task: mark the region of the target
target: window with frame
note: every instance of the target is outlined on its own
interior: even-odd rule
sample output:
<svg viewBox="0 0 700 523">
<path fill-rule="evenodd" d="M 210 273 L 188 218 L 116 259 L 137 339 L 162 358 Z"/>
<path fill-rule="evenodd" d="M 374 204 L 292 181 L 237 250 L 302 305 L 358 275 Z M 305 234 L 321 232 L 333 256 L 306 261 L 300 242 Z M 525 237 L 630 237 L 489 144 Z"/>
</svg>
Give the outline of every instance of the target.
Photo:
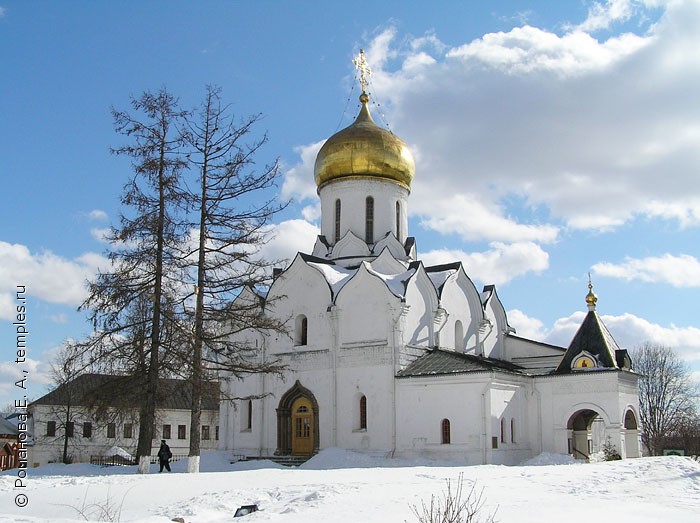
<svg viewBox="0 0 700 523">
<path fill-rule="evenodd" d="M 464 331 L 462 322 L 458 319 L 455 323 L 454 336 L 455 337 L 454 344 L 454 349 L 457 351 L 462 351 L 464 343 Z"/>
<path fill-rule="evenodd" d="M 186 425 L 178 425 L 178 439 L 186 439 Z"/>
<path fill-rule="evenodd" d="M 125 439 L 129 439 L 133 438 L 133 424 L 129 423 L 125 423 L 123 427 L 123 436 Z"/>
<path fill-rule="evenodd" d="M 73 421 L 70 421 L 66 423 L 65 431 L 66 435 L 66 436 L 70 438 L 74 437 L 74 430 L 75 426 Z"/>
<path fill-rule="evenodd" d="M 57 436 L 56 435 L 56 421 L 48 421 L 46 425 L 46 436 L 53 437 Z"/>
<path fill-rule="evenodd" d="M 307 345 L 308 341 L 308 320 L 306 316 L 302 314 L 296 317 L 295 328 L 295 345 L 299 346 L 303 346 Z"/>
<path fill-rule="evenodd" d="M 365 395 L 361 395 L 359 404 L 360 410 L 360 429 L 367 430 L 367 400 Z"/>
<path fill-rule="evenodd" d="M 84 422 L 83 425 L 83 429 L 82 434 L 84 438 L 91 438 L 92 436 L 92 423 L 90 422 Z"/>
<path fill-rule="evenodd" d="M 501 417 L 500 424 L 500 441 L 501 443 L 505 443 L 506 441 L 505 428 L 505 419 Z"/>
<path fill-rule="evenodd" d="M 116 424 L 114 423 L 108 423 L 107 428 L 107 438 L 111 439 L 116 438 Z"/>
<path fill-rule="evenodd" d="M 515 443 L 516 441 L 515 422 L 514 418 L 510 418 L 512 419 L 510 421 L 511 443 Z"/>
<path fill-rule="evenodd" d="M 338 242 L 340 240 L 341 226 L 341 200 L 337 199 L 335 202 L 335 210 L 334 233 L 334 242 Z"/>
<path fill-rule="evenodd" d="M 400 227 L 401 219 L 401 211 L 400 202 L 397 201 L 396 204 L 396 236 L 399 241 L 401 238 L 401 231 Z"/>
<path fill-rule="evenodd" d="M 215 426 L 215 440 L 218 441 L 219 439 L 219 426 Z"/>
<path fill-rule="evenodd" d="M 203 440 L 210 440 L 210 429 L 209 425 L 202 425 L 201 432 L 202 441 Z"/>
<path fill-rule="evenodd" d="M 250 398 L 247 403 L 247 420 L 246 429 L 248 430 L 252 430 L 253 407 L 253 403 L 251 399 Z"/>
<path fill-rule="evenodd" d="M 164 424 L 162 428 L 162 439 L 170 439 L 171 437 L 171 425 L 169 424 Z"/>
<path fill-rule="evenodd" d="M 374 233 L 373 235 L 374 227 L 374 201 L 373 197 L 369 196 L 366 199 L 366 230 L 365 239 L 366 243 L 370 244 L 374 243 L 373 241 Z"/>
<path fill-rule="evenodd" d="M 451 443 L 451 430 L 450 423 L 449 419 L 443 419 L 441 423 L 441 444 L 445 445 Z"/>
</svg>

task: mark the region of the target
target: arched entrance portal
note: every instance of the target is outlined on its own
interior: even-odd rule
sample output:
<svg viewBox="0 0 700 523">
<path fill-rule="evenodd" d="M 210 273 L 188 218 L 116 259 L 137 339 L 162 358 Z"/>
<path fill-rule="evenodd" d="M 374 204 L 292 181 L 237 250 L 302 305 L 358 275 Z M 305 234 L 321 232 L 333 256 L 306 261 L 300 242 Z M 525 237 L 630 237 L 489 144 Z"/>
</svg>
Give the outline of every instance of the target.
<svg viewBox="0 0 700 523">
<path fill-rule="evenodd" d="M 602 419 L 597 412 L 589 409 L 583 409 L 573 414 L 569 419 L 567 424 L 567 428 L 569 432 L 568 445 L 568 453 L 572 455 L 575 459 L 582 459 L 587 460 L 592 453 L 599 451 L 603 441 L 605 430 L 605 425 Z"/>
<path fill-rule="evenodd" d="M 639 433 L 637 420 L 634 413 L 631 409 L 626 412 L 624 420 L 624 439 L 625 443 L 626 457 L 631 458 L 635 458 L 640 457 Z"/>
<path fill-rule="evenodd" d="M 313 394 L 297 380 L 293 387 L 288 390 L 281 398 L 277 411 L 277 446 L 276 455 L 295 455 L 310 456 L 319 450 L 319 427 L 318 404 Z"/>
</svg>

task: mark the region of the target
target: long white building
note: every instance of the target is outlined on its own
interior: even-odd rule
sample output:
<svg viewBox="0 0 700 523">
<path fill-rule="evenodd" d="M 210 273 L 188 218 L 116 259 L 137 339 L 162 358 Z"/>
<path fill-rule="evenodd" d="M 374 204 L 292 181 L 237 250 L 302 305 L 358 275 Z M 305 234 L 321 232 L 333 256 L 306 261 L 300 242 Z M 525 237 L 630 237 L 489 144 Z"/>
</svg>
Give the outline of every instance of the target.
<svg viewBox="0 0 700 523">
<path fill-rule="evenodd" d="M 249 333 L 246 340 L 260 358 L 285 362 L 289 369 L 282 377 L 259 375 L 223 380 L 224 396 L 242 399 L 220 405 L 221 447 L 247 456 L 310 455 L 322 448 L 335 447 L 395 455 L 454 459 L 466 464 L 514 464 L 543 452 L 568 453 L 583 460 L 608 440 L 623 457 L 639 457 L 638 377 L 631 369 L 626 351 L 620 349 L 596 312 L 596 298 L 589 284 L 588 313 L 568 349 L 519 337 L 510 326 L 494 285 L 477 290 L 460 263 L 426 267 L 419 259 L 414 238 L 409 235 L 407 212 L 415 168 L 411 152 L 399 138 L 374 123 L 368 109 L 369 96 L 361 93 L 361 109 L 354 123 L 329 138 L 316 156 L 315 178 L 321 202 L 321 232 L 311 254 L 298 253 L 292 263 L 278 274 L 265 297 L 245 293 L 239 300 L 261 299 L 262 313 L 286 321 L 290 335 Z"/>
</svg>

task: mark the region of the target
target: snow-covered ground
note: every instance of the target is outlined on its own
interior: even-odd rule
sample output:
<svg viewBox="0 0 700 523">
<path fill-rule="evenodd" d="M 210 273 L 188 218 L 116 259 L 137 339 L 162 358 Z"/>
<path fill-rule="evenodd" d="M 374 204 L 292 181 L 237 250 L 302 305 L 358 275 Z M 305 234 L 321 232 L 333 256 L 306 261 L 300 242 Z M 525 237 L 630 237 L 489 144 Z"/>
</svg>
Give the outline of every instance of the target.
<svg viewBox="0 0 700 523">
<path fill-rule="evenodd" d="M 648 458 L 588 464 L 571 463 L 567 456 L 543 455 L 520 466 L 456 466 L 443 463 L 411 462 L 374 457 L 329 448 L 299 468 L 285 468 L 270 462 L 229 463 L 229 455 L 222 452 L 203 453 L 200 474 L 185 474 L 186 462 L 173 463 L 173 473 L 158 474 L 155 465 L 150 475 L 137 475 L 134 467 L 100 467 L 88 465 L 50 465 L 29 471 L 26 490 L 15 488 L 17 470 L 0 474 L 0 522 L 49 522 L 86 521 L 107 521 L 163 523 L 179 517 L 190 523 L 230 522 L 237 507 L 247 504 L 257 504 L 261 510 L 235 521 L 324 522 L 416 522 L 410 507 L 442 494 L 449 479 L 455 487 L 462 473 L 466 492 L 475 482 L 477 491 L 483 490 L 483 514 L 497 510 L 496 519 L 501 522 L 627 522 L 700 523 L 700 463 L 681 457 Z M 25 493 L 29 502 L 23 509 L 15 505 L 15 496 Z"/>
</svg>

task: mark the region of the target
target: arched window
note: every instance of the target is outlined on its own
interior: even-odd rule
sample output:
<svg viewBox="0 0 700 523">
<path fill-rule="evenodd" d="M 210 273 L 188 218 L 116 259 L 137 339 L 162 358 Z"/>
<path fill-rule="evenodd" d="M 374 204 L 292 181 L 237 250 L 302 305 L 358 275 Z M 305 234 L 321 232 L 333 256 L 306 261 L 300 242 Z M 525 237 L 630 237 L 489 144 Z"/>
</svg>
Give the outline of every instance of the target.
<svg viewBox="0 0 700 523">
<path fill-rule="evenodd" d="M 295 328 L 295 345 L 299 346 L 303 345 L 307 345 L 308 331 L 308 321 L 305 315 L 300 315 L 296 317 Z"/>
<path fill-rule="evenodd" d="M 396 223 L 396 235 L 397 239 L 401 240 L 401 230 L 400 226 L 401 222 L 401 211 L 400 202 L 396 201 L 396 218 L 395 216 Z"/>
<path fill-rule="evenodd" d="M 366 396 L 362 395 L 360 398 L 360 429 L 367 429 L 367 403 Z"/>
<path fill-rule="evenodd" d="M 366 198 L 366 234 L 365 241 L 369 244 L 373 243 L 374 217 L 374 198 L 370 196 Z"/>
<path fill-rule="evenodd" d="M 505 419 L 501 417 L 500 424 L 500 439 L 501 443 L 505 443 L 506 439 L 505 438 Z"/>
<path fill-rule="evenodd" d="M 459 351 L 463 350 L 464 337 L 463 330 L 463 323 L 458 319 L 455 323 L 454 336 L 454 347 L 455 351 Z"/>
<path fill-rule="evenodd" d="M 451 440 L 450 423 L 449 419 L 443 419 L 441 423 L 441 444 L 450 444 Z"/>
<path fill-rule="evenodd" d="M 335 210 L 334 233 L 334 241 L 337 242 L 340 240 L 340 236 L 341 228 L 340 229 L 341 221 L 341 200 L 337 199 L 335 202 Z"/>
</svg>

